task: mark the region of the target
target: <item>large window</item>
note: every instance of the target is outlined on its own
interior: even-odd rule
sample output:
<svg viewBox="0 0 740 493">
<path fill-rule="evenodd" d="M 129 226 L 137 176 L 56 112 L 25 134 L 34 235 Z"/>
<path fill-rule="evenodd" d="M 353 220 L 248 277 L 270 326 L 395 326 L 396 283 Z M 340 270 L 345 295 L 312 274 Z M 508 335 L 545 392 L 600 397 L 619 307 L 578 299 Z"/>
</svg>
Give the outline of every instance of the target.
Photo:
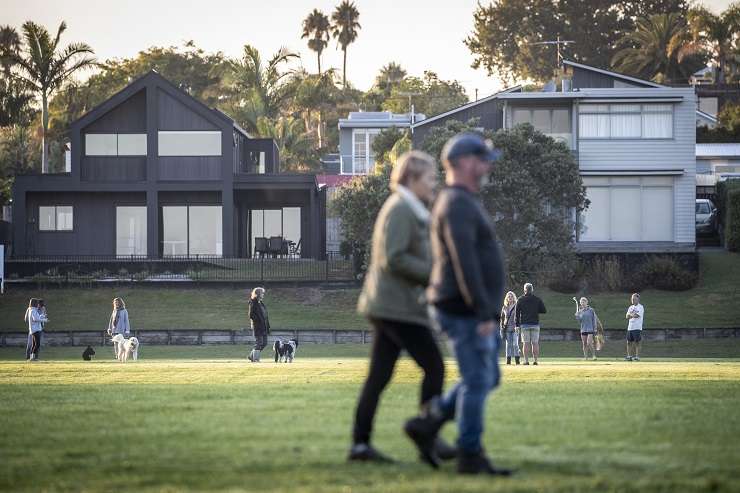
<svg viewBox="0 0 740 493">
<path fill-rule="evenodd" d="M 281 209 L 269 209 L 261 210 L 257 209 L 251 210 L 251 243 L 253 249 L 255 244 L 255 238 L 260 237 L 268 238 L 272 237 L 279 236 L 286 240 L 294 242 L 296 245 L 301 239 L 301 207 L 286 207 Z"/>
<path fill-rule="evenodd" d="M 39 206 L 39 231 L 73 231 L 73 206 Z"/>
<path fill-rule="evenodd" d="M 147 255 L 147 210 L 146 206 L 120 206 L 116 208 L 116 255 L 121 256 L 128 256 L 132 255 L 143 256 Z"/>
<path fill-rule="evenodd" d="M 673 104 L 582 104 L 579 108 L 579 137 L 583 139 L 595 138 L 610 139 L 630 139 L 673 138 Z"/>
<path fill-rule="evenodd" d="M 158 152 L 159 156 L 221 156 L 221 131 L 158 131 Z"/>
<path fill-rule="evenodd" d="M 512 115 L 512 123 L 515 125 L 523 123 L 529 123 L 537 130 L 557 140 L 561 140 L 570 146 L 572 133 L 570 119 L 570 108 L 514 108 Z"/>
<path fill-rule="evenodd" d="M 85 134 L 85 154 L 88 156 L 145 156 L 147 153 L 147 134 Z"/>
<path fill-rule="evenodd" d="M 342 156 L 342 174 L 367 174 L 373 170 L 375 156 L 372 151 L 372 145 L 380 130 L 356 130 L 353 132 L 352 149 L 352 156 Z"/>
<path fill-rule="evenodd" d="M 222 236 L 222 206 L 163 206 L 162 211 L 162 227 L 163 231 L 162 248 L 164 256 L 195 255 L 208 255 L 221 256 L 223 251 Z"/>
<path fill-rule="evenodd" d="M 590 205 L 581 218 L 582 227 L 578 241 L 674 241 L 673 213 L 674 207 L 673 177 L 585 177 L 584 182 Z"/>
</svg>

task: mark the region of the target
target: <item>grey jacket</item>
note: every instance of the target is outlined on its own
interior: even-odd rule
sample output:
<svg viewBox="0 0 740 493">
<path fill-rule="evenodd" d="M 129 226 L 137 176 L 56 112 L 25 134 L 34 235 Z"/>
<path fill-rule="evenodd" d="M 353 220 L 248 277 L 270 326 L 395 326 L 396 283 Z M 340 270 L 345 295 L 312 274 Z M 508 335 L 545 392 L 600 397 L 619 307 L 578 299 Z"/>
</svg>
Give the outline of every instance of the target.
<svg viewBox="0 0 740 493">
<path fill-rule="evenodd" d="M 581 333 L 595 333 L 597 325 L 597 317 L 595 311 L 590 307 L 588 307 L 584 310 L 580 310 L 576 313 L 575 317 L 579 320 L 580 324 L 580 329 Z"/>
<path fill-rule="evenodd" d="M 48 321 L 44 315 L 37 310 L 37 308 L 28 308 L 24 316 L 24 321 L 28 322 L 29 334 L 32 334 L 43 330 L 42 322 L 43 323 Z"/>
<path fill-rule="evenodd" d="M 127 310 L 125 308 L 120 310 L 114 310 L 111 315 L 109 322 L 108 329 L 112 334 L 121 334 L 128 335 L 130 332 L 130 326 L 128 314 Z M 116 322 L 116 315 L 118 319 Z"/>
</svg>

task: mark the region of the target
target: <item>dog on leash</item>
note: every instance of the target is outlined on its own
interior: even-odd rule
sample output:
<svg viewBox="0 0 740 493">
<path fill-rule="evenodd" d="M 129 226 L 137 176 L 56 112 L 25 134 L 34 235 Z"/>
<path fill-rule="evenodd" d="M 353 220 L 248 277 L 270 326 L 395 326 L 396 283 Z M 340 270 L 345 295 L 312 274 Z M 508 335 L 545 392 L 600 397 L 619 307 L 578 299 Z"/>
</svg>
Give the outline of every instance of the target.
<svg viewBox="0 0 740 493">
<path fill-rule="evenodd" d="M 274 360 L 276 363 L 281 362 L 292 363 L 297 351 L 298 343 L 297 339 L 282 340 L 284 339 L 277 339 L 273 346 L 274 356 Z"/>
<path fill-rule="evenodd" d="M 139 341 L 135 336 L 127 339 L 121 334 L 116 334 L 112 339 L 113 342 L 117 344 L 118 349 L 117 356 L 118 361 L 126 363 L 130 357 L 135 361 L 138 361 L 138 355 Z"/>
<path fill-rule="evenodd" d="M 82 357 L 84 361 L 90 361 L 94 358 L 95 352 L 95 351 L 89 344 L 82 354 Z"/>
</svg>

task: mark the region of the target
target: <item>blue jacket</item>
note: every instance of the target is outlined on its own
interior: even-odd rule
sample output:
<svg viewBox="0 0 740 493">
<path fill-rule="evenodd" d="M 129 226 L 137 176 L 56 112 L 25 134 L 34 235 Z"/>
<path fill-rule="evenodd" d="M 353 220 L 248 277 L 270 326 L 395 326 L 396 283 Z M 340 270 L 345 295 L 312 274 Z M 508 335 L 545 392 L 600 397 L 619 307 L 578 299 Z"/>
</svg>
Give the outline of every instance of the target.
<svg viewBox="0 0 740 493">
<path fill-rule="evenodd" d="M 38 309 L 32 307 L 28 308 L 25 314 L 24 319 L 28 324 L 29 330 L 29 335 L 43 330 L 42 322 L 48 322 L 47 318 L 43 314 L 39 313 Z"/>
<path fill-rule="evenodd" d="M 114 310 L 111 315 L 109 322 L 108 330 L 110 330 L 111 334 L 121 334 L 128 335 L 130 332 L 130 327 L 128 313 L 125 308 L 120 310 Z"/>
</svg>

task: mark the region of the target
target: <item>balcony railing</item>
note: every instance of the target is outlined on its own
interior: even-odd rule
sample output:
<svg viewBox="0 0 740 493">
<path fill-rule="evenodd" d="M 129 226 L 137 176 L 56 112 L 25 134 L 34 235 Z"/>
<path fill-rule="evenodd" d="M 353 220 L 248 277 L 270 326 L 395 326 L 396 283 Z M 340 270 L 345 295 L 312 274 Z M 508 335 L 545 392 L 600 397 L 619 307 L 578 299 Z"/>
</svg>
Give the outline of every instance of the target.
<svg viewBox="0 0 740 493">
<path fill-rule="evenodd" d="M 347 175 L 367 175 L 373 173 L 375 164 L 373 156 L 340 155 L 340 174 Z"/>
</svg>

